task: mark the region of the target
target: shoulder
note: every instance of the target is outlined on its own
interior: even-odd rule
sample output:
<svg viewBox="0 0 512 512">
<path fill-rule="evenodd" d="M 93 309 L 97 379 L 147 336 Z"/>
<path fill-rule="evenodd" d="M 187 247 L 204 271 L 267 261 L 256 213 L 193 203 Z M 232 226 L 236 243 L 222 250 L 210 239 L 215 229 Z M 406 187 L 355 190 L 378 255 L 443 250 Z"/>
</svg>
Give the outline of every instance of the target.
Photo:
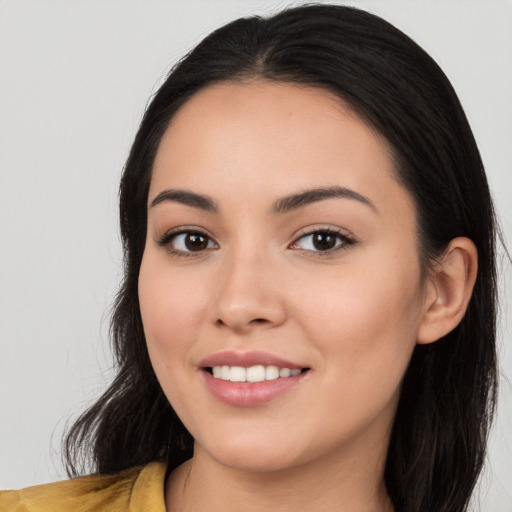
<svg viewBox="0 0 512 512">
<path fill-rule="evenodd" d="M 71 511 L 82 512 L 121 512 L 126 511 L 149 510 L 156 512 L 165 512 L 164 497 L 164 483 L 166 468 L 164 463 L 154 462 L 144 466 L 130 469 L 114 475 L 91 475 L 64 481 L 30 487 L 15 491 L 0 491 L 0 511 L 5 512 L 67 512 Z"/>
</svg>

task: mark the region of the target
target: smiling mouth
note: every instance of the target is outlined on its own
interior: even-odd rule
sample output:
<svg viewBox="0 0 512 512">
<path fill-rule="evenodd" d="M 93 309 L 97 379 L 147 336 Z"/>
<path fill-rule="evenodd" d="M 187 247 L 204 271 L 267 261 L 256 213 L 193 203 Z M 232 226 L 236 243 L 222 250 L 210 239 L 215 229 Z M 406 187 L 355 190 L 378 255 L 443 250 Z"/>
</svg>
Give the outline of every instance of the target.
<svg viewBox="0 0 512 512">
<path fill-rule="evenodd" d="M 292 369 L 284 367 L 280 367 L 273 365 L 263 366 L 265 365 L 257 365 L 249 367 L 221 365 L 217 366 L 203 368 L 216 379 L 233 382 L 243 382 L 254 383 L 279 379 L 284 379 L 297 376 L 302 373 L 309 371 L 309 368 L 296 368 Z"/>
</svg>

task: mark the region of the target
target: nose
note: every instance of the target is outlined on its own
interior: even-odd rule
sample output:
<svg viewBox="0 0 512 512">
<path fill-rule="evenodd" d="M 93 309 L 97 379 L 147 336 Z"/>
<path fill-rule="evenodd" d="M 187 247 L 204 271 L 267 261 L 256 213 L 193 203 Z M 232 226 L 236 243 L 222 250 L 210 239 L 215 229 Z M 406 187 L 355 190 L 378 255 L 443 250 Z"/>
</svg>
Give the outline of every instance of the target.
<svg viewBox="0 0 512 512">
<path fill-rule="evenodd" d="M 278 326 L 286 321 L 286 312 L 285 297 L 284 291 L 280 285 L 275 266 L 269 260 L 258 254 L 254 254 L 242 257 L 235 256 L 223 262 L 223 266 L 219 271 L 215 296 L 212 307 L 212 319 L 215 325 L 220 328 L 230 329 L 234 332 L 241 333 Z"/>
</svg>

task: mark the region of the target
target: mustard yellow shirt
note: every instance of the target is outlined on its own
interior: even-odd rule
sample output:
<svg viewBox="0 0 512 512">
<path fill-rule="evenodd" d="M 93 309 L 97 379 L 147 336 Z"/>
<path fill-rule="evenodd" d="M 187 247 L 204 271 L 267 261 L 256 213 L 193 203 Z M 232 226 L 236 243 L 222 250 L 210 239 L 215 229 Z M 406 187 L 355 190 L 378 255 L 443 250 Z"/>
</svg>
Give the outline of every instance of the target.
<svg viewBox="0 0 512 512">
<path fill-rule="evenodd" d="M 164 491 L 166 464 L 157 462 L 153 462 L 145 466 L 130 469 L 114 475 L 91 475 L 64 481 L 34 486 L 18 490 L 0 491 L 0 512 L 147 512 L 165 512 Z"/>
</svg>

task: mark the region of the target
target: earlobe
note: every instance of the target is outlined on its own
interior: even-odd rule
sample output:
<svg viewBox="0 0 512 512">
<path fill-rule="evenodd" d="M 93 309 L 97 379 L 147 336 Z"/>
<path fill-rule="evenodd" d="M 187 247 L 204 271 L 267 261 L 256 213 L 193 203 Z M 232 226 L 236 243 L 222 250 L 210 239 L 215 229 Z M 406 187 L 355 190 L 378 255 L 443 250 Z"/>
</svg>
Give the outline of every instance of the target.
<svg viewBox="0 0 512 512">
<path fill-rule="evenodd" d="M 425 296 L 424 309 L 421 323 L 419 327 L 417 340 L 418 344 L 428 344 L 436 341 L 452 331 L 460 322 L 464 316 L 471 297 L 477 274 L 478 259 L 476 246 L 471 240 L 465 237 L 458 237 L 451 241 L 441 260 L 435 264 L 428 281 Z"/>
</svg>

